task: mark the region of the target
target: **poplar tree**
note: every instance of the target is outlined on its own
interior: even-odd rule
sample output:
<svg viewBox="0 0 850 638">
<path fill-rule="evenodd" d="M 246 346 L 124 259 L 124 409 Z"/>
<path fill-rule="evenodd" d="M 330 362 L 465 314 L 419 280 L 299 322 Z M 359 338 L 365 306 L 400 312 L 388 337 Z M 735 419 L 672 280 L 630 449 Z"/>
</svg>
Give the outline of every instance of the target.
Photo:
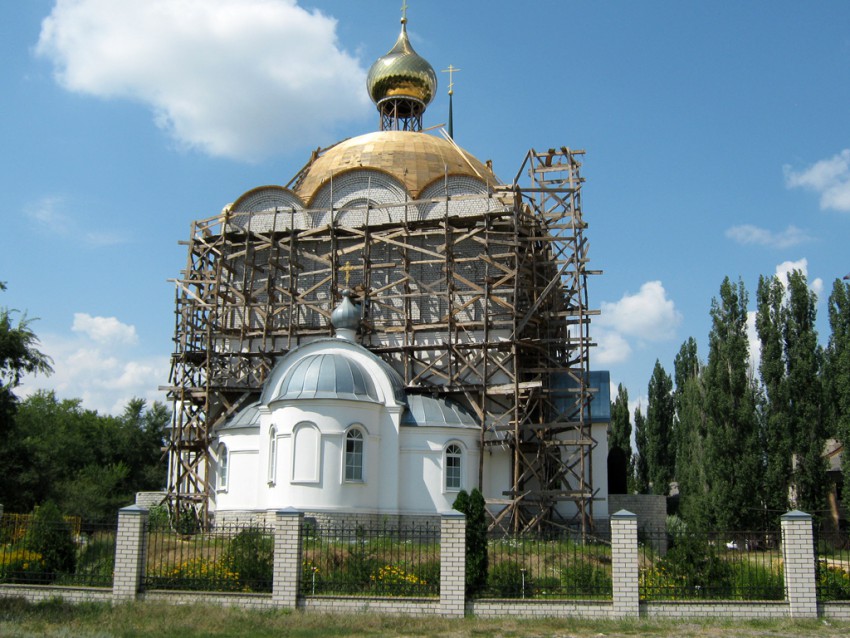
<svg viewBox="0 0 850 638">
<path fill-rule="evenodd" d="M 828 396 L 834 435 L 843 444 L 844 452 L 842 459 L 843 489 L 843 503 L 846 510 L 850 512 L 850 282 L 835 280 L 828 303 L 829 323 L 831 332 L 826 355 L 826 365 L 828 384 Z"/>
<path fill-rule="evenodd" d="M 648 388 L 649 401 L 645 426 L 646 449 L 641 454 L 646 460 L 648 477 L 652 493 L 662 495 L 668 495 L 670 483 L 673 479 L 674 461 L 673 429 L 674 405 L 672 379 L 666 372 L 658 360 L 656 360 Z"/>
<path fill-rule="evenodd" d="M 634 422 L 636 445 L 637 451 L 634 457 L 634 493 L 643 494 L 649 493 L 649 477 L 646 456 L 647 445 L 645 419 L 638 406 L 635 410 L 634 415 Z"/>
<path fill-rule="evenodd" d="M 775 515 L 787 511 L 792 469 L 792 447 L 789 418 L 789 398 L 787 394 L 787 385 L 783 328 L 785 321 L 784 299 L 785 289 L 778 277 L 760 277 L 757 292 L 757 305 L 756 326 L 761 346 L 760 375 L 766 399 L 763 411 L 763 447 L 765 454 L 765 470 L 763 494 L 766 510 Z"/>
<path fill-rule="evenodd" d="M 613 489 L 627 493 L 631 491 L 629 484 L 634 481 L 628 479 L 633 475 L 631 436 L 631 426 L 628 402 L 628 391 L 623 385 L 619 383 L 617 396 L 611 404 L 611 417 L 608 440 L 609 450 L 609 491 Z M 626 486 L 620 485 L 612 487 L 611 480 L 621 476 L 626 476 Z"/>
<path fill-rule="evenodd" d="M 816 314 L 816 295 L 808 288 L 806 277 L 799 271 L 792 271 L 788 276 L 787 307 L 783 330 L 786 353 L 788 416 L 795 468 L 793 474 L 794 486 L 798 508 L 816 514 L 826 508 L 826 462 L 823 455 L 826 437 L 821 377 L 822 353 L 815 328 Z"/>
<path fill-rule="evenodd" d="M 719 299 L 713 299 L 711 309 L 712 327 L 710 332 L 708 361 L 704 372 L 706 425 L 705 458 L 708 514 L 707 523 L 715 528 L 725 530 L 744 530 L 760 519 L 761 505 L 758 498 L 761 474 L 761 453 L 759 446 L 756 392 L 753 381 L 748 373 L 749 351 L 747 335 L 747 293 L 741 280 L 736 286 L 726 277 L 721 286 Z"/>
</svg>

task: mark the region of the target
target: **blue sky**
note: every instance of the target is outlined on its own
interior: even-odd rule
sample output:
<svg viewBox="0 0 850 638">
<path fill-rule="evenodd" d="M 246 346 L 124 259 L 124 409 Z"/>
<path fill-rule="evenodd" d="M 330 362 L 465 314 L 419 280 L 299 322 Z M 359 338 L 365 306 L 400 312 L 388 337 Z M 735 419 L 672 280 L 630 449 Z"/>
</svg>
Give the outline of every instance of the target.
<svg viewBox="0 0 850 638">
<path fill-rule="evenodd" d="M 753 304 L 758 277 L 800 267 L 818 293 L 822 338 L 827 334 L 825 302 L 833 281 L 850 272 L 850 3 L 840 0 L 816 2 L 544 1 L 540 2 L 409 0 L 409 30 L 414 47 L 439 70 L 455 65 L 455 141 L 481 159 L 491 159 L 500 178 L 512 180 L 528 149 L 564 146 L 585 150 L 583 205 L 592 267 L 605 273 L 590 280 L 590 305 L 603 311 L 591 329 L 599 344 L 592 363 L 626 385 L 634 403 L 643 396 L 656 358 L 669 372 L 682 341 L 694 335 L 705 358 L 710 304 L 724 276 L 743 279 Z M 401 0 L 326 0 L 20 0 L 0 3 L 0 55 L 3 222 L 0 238 L 0 280 L 8 283 L 0 304 L 27 312 L 57 370 L 52 377 L 27 379 L 22 393 L 46 387 L 104 413 L 117 413 L 131 396 L 164 400 L 173 325 L 174 278 L 186 264 L 184 241 L 192 220 L 213 216 L 250 187 L 287 183 L 316 147 L 377 128 L 377 115 L 364 90 L 365 70 L 396 41 Z M 425 127 L 444 123 L 447 116 L 447 74 L 440 74 L 439 96 L 425 114 Z"/>
</svg>

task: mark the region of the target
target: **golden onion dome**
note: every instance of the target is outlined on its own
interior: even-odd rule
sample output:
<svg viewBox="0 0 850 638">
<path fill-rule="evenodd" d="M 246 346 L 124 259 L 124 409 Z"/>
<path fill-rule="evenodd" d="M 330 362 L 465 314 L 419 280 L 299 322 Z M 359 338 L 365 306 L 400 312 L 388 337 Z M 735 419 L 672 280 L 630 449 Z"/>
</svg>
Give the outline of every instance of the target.
<svg viewBox="0 0 850 638">
<path fill-rule="evenodd" d="M 475 177 L 492 186 L 500 182 L 489 167 L 469 153 L 443 138 L 419 132 L 383 131 L 371 133 L 342 141 L 315 158 L 308 167 L 294 190 L 305 203 L 309 203 L 320 188 L 333 177 L 352 170 L 373 169 L 391 175 L 403 184 L 412 197 L 417 198 L 423 189 L 431 183 L 448 175 L 457 175 Z"/>
<path fill-rule="evenodd" d="M 406 30 L 406 20 L 402 19 L 402 31 L 396 43 L 390 51 L 375 62 L 370 69 L 367 76 L 367 89 L 372 100 L 377 104 L 388 98 L 409 98 L 421 101 L 426 107 L 435 95 L 437 87 L 437 78 L 434 68 L 412 48 Z"/>
</svg>

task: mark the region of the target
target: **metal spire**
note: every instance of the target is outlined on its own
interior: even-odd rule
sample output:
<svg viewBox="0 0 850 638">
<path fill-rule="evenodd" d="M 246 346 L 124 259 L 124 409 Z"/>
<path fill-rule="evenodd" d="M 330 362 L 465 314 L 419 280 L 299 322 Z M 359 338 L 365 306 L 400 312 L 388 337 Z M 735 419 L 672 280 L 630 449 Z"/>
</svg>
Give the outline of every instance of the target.
<svg viewBox="0 0 850 638">
<path fill-rule="evenodd" d="M 462 70 L 454 67 L 451 63 L 448 68 L 441 71 L 449 73 L 449 82 L 448 86 L 449 104 L 448 127 L 448 136 L 453 139 L 453 73 Z"/>
</svg>

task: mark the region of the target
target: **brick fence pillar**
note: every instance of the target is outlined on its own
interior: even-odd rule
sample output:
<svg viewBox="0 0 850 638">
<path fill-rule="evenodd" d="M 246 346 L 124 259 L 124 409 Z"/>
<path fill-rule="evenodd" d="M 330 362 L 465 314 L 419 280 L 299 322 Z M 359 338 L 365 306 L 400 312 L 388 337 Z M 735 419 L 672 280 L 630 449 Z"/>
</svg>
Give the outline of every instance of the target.
<svg viewBox="0 0 850 638">
<path fill-rule="evenodd" d="M 440 611 L 442 615 L 449 617 L 463 617 L 465 612 L 465 583 L 466 561 L 466 516 L 462 513 L 454 511 L 441 514 L 440 562 Z"/>
<path fill-rule="evenodd" d="M 786 599 L 789 604 L 791 618 L 817 618 L 817 601 L 814 544 L 811 515 L 795 509 L 781 516 L 781 523 Z"/>
<path fill-rule="evenodd" d="M 613 616 L 618 617 L 638 617 L 640 613 L 639 600 L 639 563 L 637 535 L 637 519 L 636 515 L 625 510 L 620 510 L 611 516 L 610 522 L 611 528 L 613 599 Z"/>
<path fill-rule="evenodd" d="M 296 608 L 301 579 L 302 563 L 302 531 L 303 513 L 291 508 L 275 512 L 273 588 L 272 599 L 276 605 L 292 609 Z"/>
<path fill-rule="evenodd" d="M 119 510 L 114 566 L 113 587 L 113 602 L 120 602 L 134 601 L 140 590 L 145 571 L 148 521 L 148 510 L 140 506 L 132 505 Z"/>
</svg>

